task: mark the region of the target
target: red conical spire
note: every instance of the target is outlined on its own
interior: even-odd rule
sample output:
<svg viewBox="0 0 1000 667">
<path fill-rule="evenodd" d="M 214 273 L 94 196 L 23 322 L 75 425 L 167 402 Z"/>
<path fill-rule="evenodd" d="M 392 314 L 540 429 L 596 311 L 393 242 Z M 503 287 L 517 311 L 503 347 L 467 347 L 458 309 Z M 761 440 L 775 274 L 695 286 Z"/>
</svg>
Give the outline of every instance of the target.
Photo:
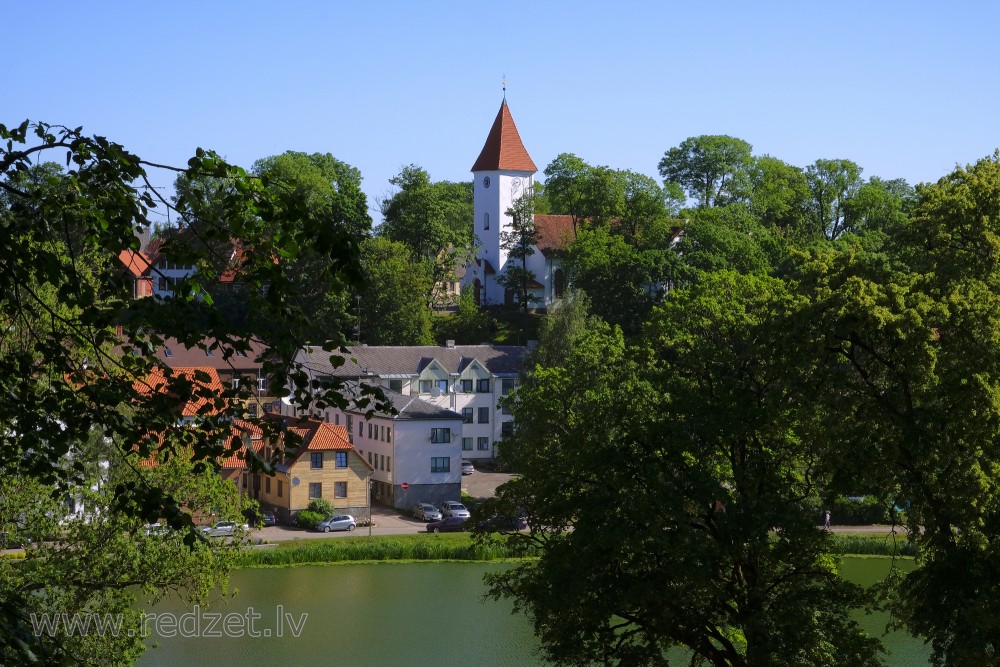
<svg viewBox="0 0 1000 667">
<path fill-rule="evenodd" d="M 524 147 L 506 102 L 504 99 L 482 150 L 471 171 L 514 171 L 537 172 L 537 168 Z"/>
</svg>

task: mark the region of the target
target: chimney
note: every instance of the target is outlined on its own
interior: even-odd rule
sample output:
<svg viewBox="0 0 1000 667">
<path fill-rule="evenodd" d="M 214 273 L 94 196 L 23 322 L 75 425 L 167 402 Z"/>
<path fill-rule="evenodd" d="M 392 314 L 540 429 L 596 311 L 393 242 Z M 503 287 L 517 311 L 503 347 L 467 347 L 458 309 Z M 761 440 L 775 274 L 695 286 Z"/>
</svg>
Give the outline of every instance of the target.
<svg viewBox="0 0 1000 667">
<path fill-rule="evenodd" d="M 455 348 L 455 340 L 446 340 L 445 345 L 445 347 L 451 349 Z"/>
</svg>

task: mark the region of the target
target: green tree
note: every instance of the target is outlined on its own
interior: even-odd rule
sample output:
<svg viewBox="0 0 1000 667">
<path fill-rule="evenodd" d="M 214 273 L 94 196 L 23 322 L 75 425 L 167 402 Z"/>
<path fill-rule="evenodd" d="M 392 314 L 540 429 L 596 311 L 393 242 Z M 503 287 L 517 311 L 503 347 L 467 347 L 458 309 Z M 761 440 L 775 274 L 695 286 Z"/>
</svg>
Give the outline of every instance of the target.
<svg viewBox="0 0 1000 667">
<path fill-rule="evenodd" d="M 359 314 L 362 342 L 372 345 L 426 345 L 432 342 L 430 313 L 425 301 L 431 279 L 426 264 L 415 263 L 409 250 L 406 246 L 383 237 L 376 237 L 364 240 L 361 245 L 361 264 L 365 279 Z"/>
<path fill-rule="evenodd" d="M 500 247 L 507 252 L 507 261 L 502 273 L 497 277 L 497 282 L 514 295 L 515 305 L 520 308 L 526 318 L 530 304 L 539 299 L 531 293 L 531 286 L 536 277 L 527 267 L 528 260 L 534 253 L 534 249 L 538 242 L 538 231 L 534 223 L 534 209 L 531 194 L 527 193 L 516 200 L 506 213 L 512 222 L 500 232 Z"/>
<path fill-rule="evenodd" d="M 812 197 L 809 207 L 813 228 L 824 234 L 827 239 L 836 239 L 847 231 L 847 220 L 848 203 L 855 195 L 863 183 L 861 176 L 862 168 L 852 161 L 843 159 L 820 159 L 807 167 L 805 173 Z"/>
<path fill-rule="evenodd" d="M 707 207 L 730 202 L 744 196 L 747 173 L 752 163 L 752 145 L 742 140 L 724 135 L 703 135 L 685 139 L 679 146 L 669 149 L 659 163 L 659 171 L 666 184 L 675 184 L 680 186 L 697 201 L 699 207 Z"/>
<path fill-rule="evenodd" d="M 592 313 L 607 322 L 621 327 L 629 337 L 636 335 L 667 288 L 674 281 L 677 256 L 668 248 L 654 246 L 648 249 L 638 247 L 605 227 L 581 231 L 569 248 L 566 264 L 572 286 L 590 296 Z"/>
<path fill-rule="evenodd" d="M 150 230 L 150 208 L 171 206 L 150 185 L 147 170 L 163 168 L 142 160 L 106 138 L 86 136 L 81 130 L 27 122 L 15 127 L 0 126 L 0 295 L 0 390 L 11 399 L 0 404 L 0 456 L 7 464 L 2 475 L 34 498 L 38 487 L 55 497 L 90 489 L 93 466 L 88 459 L 96 429 L 116 477 L 101 488 L 108 529 L 81 548 L 67 549 L 63 560 L 45 555 L 0 584 L 0 648 L 4 664 L 81 662 L 106 663 L 114 643 L 83 649 L 64 638 L 41 638 L 33 633 L 26 612 L 43 599 L 88 604 L 106 609 L 129 606 L 129 590 L 146 584 L 162 592 L 155 567 L 136 568 L 136 555 L 107 541 L 123 539 L 142 523 L 162 520 L 178 533 L 179 542 L 198 555 L 204 542 L 192 519 L 193 506 L 179 486 L 145 473 L 141 462 L 186 456 L 192 464 L 184 479 L 215 472 L 221 457 L 234 453 L 230 444 L 242 389 L 213 386 L 205 373 L 174 373 L 151 354 L 169 336 L 188 348 L 199 347 L 224 357 L 250 352 L 252 339 L 269 347 L 262 371 L 306 405 L 347 405 L 337 381 L 320 390 L 309 387 L 306 374 L 293 363 L 311 325 L 311 313 L 290 304 L 292 283 L 284 267 L 311 252 L 326 256 L 332 279 L 355 290 L 361 277 L 354 232 L 323 234 L 291 215 L 288 193 L 273 192 L 240 169 L 199 148 L 184 172 L 190 179 L 212 178 L 228 184 L 221 211 L 204 228 L 216 238 L 225 238 L 241 247 L 240 277 L 255 290 L 255 316 L 237 326 L 218 309 L 206 284 L 215 279 L 211 247 L 192 230 L 172 238 L 172 259 L 200 269 L 177 284 L 172 297 L 135 299 L 120 262 L 122 255 L 140 249 L 136 233 Z M 67 170 L 35 179 L 24 176 L 48 155 L 66 159 Z M 199 560 L 185 576 L 205 581 L 215 574 L 200 568 L 224 566 L 220 561 Z M 273 472 L 273 463 L 249 451 L 241 454 L 250 470 Z M 177 406 L 192 402 L 201 407 L 182 421 Z M 253 425 L 269 436 L 281 435 L 267 419 Z M 7 513 L 0 532 L 8 532 L 17 522 Z M 135 644 L 115 655 L 127 659 Z M 60 534 L 57 547 L 74 534 Z M 165 569 L 184 561 L 162 561 Z"/>
<path fill-rule="evenodd" d="M 424 299 L 428 306 L 433 306 L 435 286 L 455 280 L 456 267 L 466 265 L 473 255 L 475 241 L 473 229 L 473 190 L 471 182 L 452 183 L 448 181 L 432 182 L 428 173 L 420 167 L 409 165 L 389 181 L 399 190 L 379 203 L 383 221 L 378 230 L 379 234 L 410 248 L 415 259 L 427 265 L 432 279 Z"/>
<path fill-rule="evenodd" d="M 525 508 L 531 516 L 531 533 L 508 536 L 512 546 L 541 550 L 541 558 L 488 578 L 493 596 L 509 596 L 530 612 L 547 658 L 561 664 L 667 665 L 666 650 L 682 646 L 705 664 L 725 666 L 790 664 L 877 665 L 878 641 L 861 634 L 849 611 L 865 601 L 863 590 L 839 578 L 827 553 L 829 538 L 801 506 L 813 493 L 817 468 L 808 443 L 800 438 L 780 379 L 785 316 L 796 304 L 778 280 L 727 273 L 715 274 L 689 292 L 678 291 L 658 310 L 646 345 L 629 349 L 620 331 L 598 326 L 579 338 L 562 364 L 535 368 L 511 401 L 516 426 L 503 451 L 520 475 L 500 488 L 492 512 Z M 565 609 L 584 610 L 567 616 Z"/>
<path fill-rule="evenodd" d="M 447 340 L 453 340 L 460 344 L 477 344 L 491 340 L 493 332 L 497 329 L 497 323 L 490 314 L 485 311 L 477 304 L 471 285 L 466 285 L 462 289 L 458 299 L 455 312 L 447 315 L 439 316 L 435 324 L 436 333 L 435 338 L 441 345 Z"/>
<path fill-rule="evenodd" d="M 762 156 L 754 160 L 750 172 L 750 209 L 763 225 L 776 228 L 792 239 L 807 241 L 814 240 L 807 231 L 807 206 L 810 200 L 811 193 L 803 170 L 770 156 Z"/>
<path fill-rule="evenodd" d="M 995 663 L 1000 566 L 997 560 L 1000 486 L 996 472 L 1000 463 L 995 443 L 1000 433 L 1000 319 L 1000 275 L 997 271 L 997 235 L 1000 229 L 1000 156 L 996 155 L 917 189 L 918 199 L 909 223 L 879 246 L 862 244 L 871 239 L 856 239 L 801 255 L 793 276 L 800 291 L 812 301 L 799 320 L 801 358 L 813 359 L 816 366 L 799 372 L 812 380 L 802 391 L 824 396 L 822 425 L 812 436 L 815 443 L 830 452 L 834 481 L 840 489 L 879 489 L 905 501 L 908 533 L 918 550 L 918 570 L 893 582 L 891 598 L 896 616 L 915 634 L 931 642 L 934 664 L 959 666 Z"/>
</svg>

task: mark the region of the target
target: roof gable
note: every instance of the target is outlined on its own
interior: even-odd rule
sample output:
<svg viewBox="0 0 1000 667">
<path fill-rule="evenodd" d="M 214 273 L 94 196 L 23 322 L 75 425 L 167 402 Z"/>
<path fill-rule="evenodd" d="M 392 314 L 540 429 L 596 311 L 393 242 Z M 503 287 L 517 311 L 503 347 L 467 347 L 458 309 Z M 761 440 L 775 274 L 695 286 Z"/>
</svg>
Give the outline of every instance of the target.
<svg viewBox="0 0 1000 667">
<path fill-rule="evenodd" d="M 497 115 L 484 146 L 471 171 L 494 171 L 498 170 L 513 171 L 537 172 L 537 168 L 530 157 L 523 144 L 506 102 L 504 99 Z"/>
</svg>

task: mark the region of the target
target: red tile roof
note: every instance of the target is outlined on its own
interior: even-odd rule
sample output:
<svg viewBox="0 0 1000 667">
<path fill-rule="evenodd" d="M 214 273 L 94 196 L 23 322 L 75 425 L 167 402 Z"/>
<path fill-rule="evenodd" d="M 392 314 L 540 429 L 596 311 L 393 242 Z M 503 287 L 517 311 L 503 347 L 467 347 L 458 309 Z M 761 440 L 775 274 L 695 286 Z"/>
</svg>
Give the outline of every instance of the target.
<svg viewBox="0 0 1000 667">
<path fill-rule="evenodd" d="M 253 451 L 259 454 L 264 446 L 262 439 L 262 431 L 258 426 L 241 420 L 233 421 L 234 431 L 238 431 L 229 438 L 229 445 L 225 454 L 218 459 L 222 469 L 243 469 L 248 467 L 245 460 L 245 454 L 246 442 L 245 437 L 249 437 Z"/>
<path fill-rule="evenodd" d="M 217 396 L 223 394 L 224 388 L 215 369 L 210 367 L 180 367 L 172 369 L 174 376 L 183 375 L 195 385 L 195 391 L 200 391 L 204 389 L 208 389 Z M 133 388 L 139 395 L 148 395 L 156 391 L 161 391 L 168 382 L 162 368 L 157 367 L 143 380 L 134 381 Z M 193 416 L 198 414 L 202 407 L 209 403 L 209 399 L 205 397 L 196 397 L 184 405 L 182 411 L 182 416 Z M 209 376 L 207 381 L 196 380 L 195 375 L 199 371 Z"/>
<path fill-rule="evenodd" d="M 538 241 L 537 245 L 543 254 L 548 254 L 552 252 L 561 252 L 566 250 L 575 237 L 573 222 L 573 216 L 556 214 L 535 214 L 534 219 Z"/>
<path fill-rule="evenodd" d="M 119 259 L 133 277 L 138 278 L 148 273 L 151 266 L 151 262 L 147 256 L 141 253 L 126 249 L 119 254 Z"/>
<path fill-rule="evenodd" d="M 530 157 L 523 144 L 506 102 L 504 99 L 482 150 L 471 170 L 472 172 L 501 170 L 514 171 L 537 172 L 537 168 Z"/>
</svg>

